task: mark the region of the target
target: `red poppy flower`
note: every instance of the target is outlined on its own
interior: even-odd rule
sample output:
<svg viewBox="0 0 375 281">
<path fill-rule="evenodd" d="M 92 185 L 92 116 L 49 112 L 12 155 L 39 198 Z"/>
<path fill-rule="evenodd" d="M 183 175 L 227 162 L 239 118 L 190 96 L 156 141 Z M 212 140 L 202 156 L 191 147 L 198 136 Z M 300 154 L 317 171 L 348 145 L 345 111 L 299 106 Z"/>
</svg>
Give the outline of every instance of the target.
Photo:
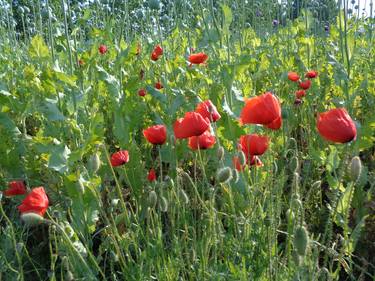
<svg viewBox="0 0 375 281">
<path fill-rule="evenodd" d="M 105 54 L 107 51 L 107 47 L 108 46 L 101 44 L 98 49 L 100 53 L 101 54 Z"/>
<path fill-rule="evenodd" d="M 357 133 L 355 124 L 349 115 L 345 108 L 339 108 L 333 109 L 319 114 L 317 120 L 317 128 L 320 135 L 325 139 L 333 142 L 342 143 L 346 143 L 356 139 L 356 135 Z"/>
<path fill-rule="evenodd" d="M 166 126 L 162 125 L 155 125 L 143 130 L 143 134 L 149 143 L 156 145 L 160 145 L 164 144 L 166 140 L 167 134 Z"/>
<path fill-rule="evenodd" d="M 159 56 L 163 55 L 163 50 L 160 45 L 159 45 L 155 46 L 155 47 L 151 55 L 151 59 L 154 61 L 156 61 L 161 57 Z"/>
<path fill-rule="evenodd" d="M 194 112 L 186 112 L 184 118 L 177 119 L 175 122 L 173 127 L 175 136 L 178 139 L 184 138 L 188 138 L 194 136 L 198 136 L 202 134 L 209 128 L 209 124 L 210 124 L 209 120 L 202 117 L 203 116 L 198 113 Z"/>
<path fill-rule="evenodd" d="M 37 187 L 32 190 L 26 197 L 18 208 L 21 213 L 21 214 L 28 213 L 35 213 L 41 216 L 43 216 L 48 208 L 49 202 L 48 198 L 43 187 Z"/>
<path fill-rule="evenodd" d="M 146 95 L 146 90 L 142 88 L 142 90 L 141 88 L 138 92 L 138 95 L 142 97 Z"/>
<path fill-rule="evenodd" d="M 233 159 L 232 158 L 234 168 L 238 171 L 242 171 L 245 167 L 245 165 L 241 165 L 241 163 L 238 156 L 234 156 Z"/>
<path fill-rule="evenodd" d="M 26 193 L 26 188 L 24 182 L 21 180 L 17 180 L 19 181 L 13 181 L 9 182 L 8 187 L 8 189 L 4 190 L 3 193 L 5 196 L 9 196 L 22 195 Z"/>
<path fill-rule="evenodd" d="M 164 88 L 162 84 L 158 81 L 158 82 L 155 83 L 155 88 L 159 90 L 163 88 Z"/>
<path fill-rule="evenodd" d="M 199 136 L 194 136 L 189 138 L 189 142 L 188 143 L 189 147 L 193 150 L 202 149 L 207 149 L 211 147 L 215 144 L 216 140 L 215 136 L 211 135 L 210 131 L 208 130 Z"/>
<path fill-rule="evenodd" d="M 300 99 L 301 98 L 305 96 L 306 94 L 305 90 L 297 90 L 295 93 L 296 98 Z"/>
<path fill-rule="evenodd" d="M 317 77 L 318 76 L 318 72 L 314 70 L 311 70 L 307 72 L 305 76 L 307 78 L 308 78 L 312 79 Z"/>
<path fill-rule="evenodd" d="M 78 62 L 79 66 L 83 66 L 84 65 L 84 61 L 81 59 L 79 59 Z"/>
<path fill-rule="evenodd" d="M 248 158 L 248 156 L 260 155 L 264 154 L 267 149 L 269 144 L 269 140 L 267 136 L 261 136 L 257 134 L 252 134 L 248 135 L 244 135 L 240 137 L 240 141 L 241 149 L 245 154 Z"/>
<path fill-rule="evenodd" d="M 268 92 L 266 93 L 247 100 L 244 107 L 241 112 L 240 119 L 243 124 L 260 124 L 264 125 L 268 128 L 275 130 L 279 129 L 282 125 L 281 110 L 280 104 L 277 98 L 272 94 L 272 93 Z"/>
<path fill-rule="evenodd" d="M 149 182 L 155 181 L 157 177 L 156 176 L 156 175 L 155 171 L 152 167 L 149 171 L 147 178 Z"/>
<path fill-rule="evenodd" d="M 110 161 L 112 166 L 115 167 L 120 166 L 128 162 L 129 160 L 129 154 L 127 150 L 123 150 L 116 152 L 111 155 L 111 157 Z"/>
<path fill-rule="evenodd" d="M 206 101 L 199 103 L 196 108 L 195 112 L 196 112 L 202 115 L 203 118 L 208 118 L 211 122 L 215 122 L 221 118 L 221 116 L 218 112 L 216 107 L 210 100 L 206 100 Z"/>
<path fill-rule="evenodd" d="M 189 62 L 192 64 L 201 64 L 206 62 L 208 58 L 208 54 L 207 56 L 206 54 L 201 52 L 202 53 L 191 54 L 189 57 Z"/>
<path fill-rule="evenodd" d="M 300 79 L 299 75 L 295 72 L 288 72 L 288 79 L 291 81 L 295 82 L 299 80 Z"/>
<path fill-rule="evenodd" d="M 310 80 L 306 80 L 301 82 L 300 81 L 299 86 L 300 88 L 306 90 L 310 88 L 311 86 L 311 82 Z"/>
</svg>

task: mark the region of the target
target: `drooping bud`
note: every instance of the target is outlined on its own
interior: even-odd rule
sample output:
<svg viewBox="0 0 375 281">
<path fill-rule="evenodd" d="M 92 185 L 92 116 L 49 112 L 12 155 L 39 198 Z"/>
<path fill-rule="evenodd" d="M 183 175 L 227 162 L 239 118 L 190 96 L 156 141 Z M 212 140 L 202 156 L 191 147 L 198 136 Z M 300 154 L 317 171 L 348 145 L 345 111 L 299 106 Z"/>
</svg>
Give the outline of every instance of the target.
<svg viewBox="0 0 375 281">
<path fill-rule="evenodd" d="M 246 161 L 247 162 L 245 153 L 243 151 L 239 151 L 238 153 L 238 157 L 239 163 L 242 165 L 240 166 L 246 165 Z"/>
<path fill-rule="evenodd" d="M 297 227 L 297 228 L 294 235 L 294 240 L 293 244 L 296 251 L 300 256 L 305 256 L 309 240 L 308 235 L 308 233 L 305 227 L 301 226 L 299 227 Z"/>
<path fill-rule="evenodd" d="M 350 163 L 349 170 L 349 174 L 352 181 L 356 182 L 359 178 L 361 174 L 362 170 L 362 164 L 360 159 L 358 156 L 354 156 L 356 157 L 353 157 Z"/>
<path fill-rule="evenodd" d="M 232 179 L 234 183 L 237 183 L 239 179 L 239 172 L 235 169 L 232 170 L 233 178 L 234 179 Z"/>
<path fill-rule="evenodd" d="M 225 183 L 229 182 L 232 178 L 232 169 L 228 167 L 224 167 L 224 168 L 219 169 L 216 174 L 216 178 L 219 183 Z"/>
<path fill-rule="evenodd" d="M 44 218 L 38 214 L 30 212 L 31 213 L 25 213 L 21 215 L 21 220 L 28 226 L 32 226 L 40 224 L 44 221 Z"/>
</svg>

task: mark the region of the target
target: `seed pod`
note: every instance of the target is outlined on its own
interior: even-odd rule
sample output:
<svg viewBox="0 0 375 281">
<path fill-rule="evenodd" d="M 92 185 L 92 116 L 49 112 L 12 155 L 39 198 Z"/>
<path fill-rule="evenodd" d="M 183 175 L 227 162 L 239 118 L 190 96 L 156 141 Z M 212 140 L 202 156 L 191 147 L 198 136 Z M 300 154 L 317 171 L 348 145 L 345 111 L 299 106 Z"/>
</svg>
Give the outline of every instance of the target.
<svg viewBox="0 0 375 281">
<path fill-rule="evenodd" d="M 78 180 L 77 183 L 77 189 L 78 189 L 80 193 L 84 193 L 85 189 L 83 182 L 80 180 Z"/>
<path fill-rule="evenodd" d="M 148 204 L 150 208 L 155 208 L 156 204 L 157 204 L 157 200 L 158 198 L 156 193 L 153 189 L 152 191 L 150 191 L 148 198 Z"/>
<path fill-rule="evenodd" d="M 239 179 L 239 173 L 236 169 L 232 169 L 233 179 L 232 179 L 234 183 L 237 183 Z"/>
<path fill-rule="evenodd" d="M 308 233 L 305 227 L 301 226 L 297 228 L 294 235 L 294 243 L 293 243 L 297 253 L 301 256 L 305 256 L 309 240 L 308 235 Z"/>
<path fill-rule="evenodd" d="M 224 183 L 229 182 L 232 178 L 232 172 L 231 168 L 227 167 L 226 167 L 219 169 L 216 174 L 216 179 L 217 179 L 219 183 Z"/>
<path fill-rule="evenodd" d="M 90 171 L 94 174 L 98 171 L 101 165 L 101 163 L 100 158 L 98 153 L 94 153 L 96 154 L 91 155 L 89 159 L 88 164 Z"/>
<path fill-rule="evenodd" d="M 189 202 L 189 198 L 185 191 L 182 189 L 179 190 L 179 195 L 181 200 L 184 204 L 188 204 Z"/>
<path fill-rule="evenodd" d="M 168 203 L 167 199 L 163 196 L 161 196 L 159 204 L 160 210 L 163 212 L 167 212 L 168 208 Z"/>
<path fill-rule="evenodd" d="M 241 151 L 239 151 L 238 153 L 238 157 L 239 163 L 242 165 L 240 166 L 246 165 L 246 161 L 247 162 L 245 153 Z"/>
<path fill-rule="evenodd" d="M 44 220 L 45 219 L 41 216 L 35 213 L 25 213 L 21 215 L 21 220 L 28 226 L 32 226 L 37 225 L 43 222 Z"/>
<path fill-rule="evenodd" d="M 16 244 L 16 251 L 19 253 L 21 253 L 23 249 L 24 245 L 22 242 L 20 242 Z"/>
<path fill-rule="evenodd" d="M 359 178 L 361 174 L 362 170 L 362 164 L 360 158 L 357 156 L 356 156 L 352 158 L 349 168 L 349 174 L 352 181 L 356 182 Z"/>
<path fill-rule="evenodd" d="M 217 156 L 220 162 L 221 161 L 225 158 L 224 157 L 225 151 L 223 147 L 221 146 L 219 146 L 217 150 Z"/>
</svg>

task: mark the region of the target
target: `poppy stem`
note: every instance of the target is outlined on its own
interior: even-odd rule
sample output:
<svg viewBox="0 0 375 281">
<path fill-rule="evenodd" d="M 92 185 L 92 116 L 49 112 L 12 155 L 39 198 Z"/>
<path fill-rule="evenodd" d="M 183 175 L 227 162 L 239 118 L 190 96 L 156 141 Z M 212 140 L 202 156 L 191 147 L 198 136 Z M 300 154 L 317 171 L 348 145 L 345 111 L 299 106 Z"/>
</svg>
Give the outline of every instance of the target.
<svg viewBox="0 0 375 281">
<path fill-rule="evenodd" d="M 162 182 L 163 178 L 163 172 L 162 161 L 161 146 L 162 145 L 158 145 L 159 162 L 160 170 L 160 179 Z"/>
</svg>

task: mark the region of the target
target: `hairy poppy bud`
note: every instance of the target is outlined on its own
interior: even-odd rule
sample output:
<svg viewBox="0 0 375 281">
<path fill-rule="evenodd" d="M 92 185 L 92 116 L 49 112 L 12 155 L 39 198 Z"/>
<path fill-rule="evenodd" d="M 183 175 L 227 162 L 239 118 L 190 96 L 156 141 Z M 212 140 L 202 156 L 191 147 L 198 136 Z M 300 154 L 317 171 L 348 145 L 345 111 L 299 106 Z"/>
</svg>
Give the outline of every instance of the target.
<svg viewBox="0 0 375 281">
<path fill-rule="evenodd" d="M 359 178 L 361 174 L 362 170 L 362 164 L 360 159 L 358 156 L 354 156 L 356 157 L 353 157 L 350 163 L 349 170 L 349 174 L 352 181 L 356 182 Z"/>
<path fill-rule="evenodd" d="M 301 226 L 297 228 L 294 235 L 294 240 L 293 244 L 296 251 L 300 256 L 305 256 L 309 240 L 308 235 L 308 233 L 305 227 Z"/>
<path fill-rule="evenodd" d="M 225 151 L 223 147 L 221 146 L 219 146 L 217 150 L 217 156 L 220 162 L 221 161 L 225 158 L 224 157 Z"/>
<path fill-rule="evenodd" d="M 98 153 L 94 153 L 96 154 L 91 155 L 88 162 L 89 166 L 89 170 L 90 169 L 92 173 L 96 173 L 99 169 L 101 165 L 101 163 L 100 158 Z"/>
<path fill-rule="evenodd" d="M 155 191 L 153 190 L 151 191 L 150 192 L 148 198 L 148 205 L 152 208 L 154 208 L 156 206 L 157 202 L 157 195 Z"/>
<path fill-rule="evenodd" d="M 231 168 L 227 167 L 226 167 L 219 169 L 216 174 L 216 179 L 217 179 L 219 183 L 225 183 L 229 182 L 232 178 L 232 172 Z"/>
<path fill-rule="evenodd" d="M 168 208 L 168 203 L 167 199 L 163 196 L 161 196 L 159 204 L 160 210 L 163 212 L 167 212 Z"/>
<path fill-rule="evenodd" d="M 64 277 L 65 281 L 72 281 L 76 280 L 74 278 L 74 276 L 72 272 L 68 270 L 66 273 L 65 278 Z"/>
<path fill-rule="evenodd" d="M 294 251 L 292 252 L 292 256 L 294 263 L 298 266 L 300 266 L 302 262 L 302 258 L 301 257 L 297 252 L 298 251 Z"/>
<path fill-rule="evenodd" d="M 239 151 L 238 154 L 238 160 L 240 165 L 246 165 L 247 162 L 245 153 L 243 151 Z"/>
<path fill-rule="evenodd" d="M 31 213 L 24 213 L 21 215 L 21 219 L 26 225 L 31 226 L 37 225 L 43 222 L 44 218 L 41 216 L 39 214 L 30 212 Z"/>
<path fill-rule="evenodd" d="M 237 183 L 239 179 L 239 173 L 237 169 L 233 169 L 232 171 L 233 177 L 233 179 L 232 179 L 234 183 Z"/>
</svg>

